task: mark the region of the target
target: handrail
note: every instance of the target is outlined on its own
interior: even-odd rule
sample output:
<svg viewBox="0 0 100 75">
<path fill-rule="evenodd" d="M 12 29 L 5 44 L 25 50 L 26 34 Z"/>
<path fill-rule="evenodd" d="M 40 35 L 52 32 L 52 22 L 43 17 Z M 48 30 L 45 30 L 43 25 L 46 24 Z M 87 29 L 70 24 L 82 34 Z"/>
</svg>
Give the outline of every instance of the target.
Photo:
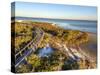
<svg viewBox="0 0 100 75">
<path fill-rule="evenodd" d="M 25 57 L 27 57 L 32 51 L 33 48 L 30 48 L 30 49 L 26 55 L 22 56 L 22 59 L 18 63 L 16 63 L 17 62 L 17 59 L 15 60 L 15 67 L 17 67 L 25 59 Z M 24 51 L 26 47 L 28 47 L 30 44 L 32 44 L 32 43 L 35 44 L 34 39 L 28 43 L 23 49 L 21 49 L 21 51 L 18 52 L 15 56 L 15 58 L 17 55 L 20 54 L 21 52 Z M 38 38 L 38 40 L 41 40 L 42 37 L 43 37 L 44 33 L 43 30 L 41 30 L 39 29 L 40 35 L 38 33 L 37 36 L 35 37 L 35 39 Z M 36 43 L 36 46 L 39 42 L 36 40 L 35 41 L 37 41 Z M 39 37 L 41 36 L 41 38 L 38 38 Z M 35 50 L 36 50 L 36 47 Z M 42 34 L 41 33 L 42 32 Z M 33 47 L 35 47 L 33 46 Z M 33 43 L 34 42 L 34 43 Z M 38 43 L 37 43 L 38 42 Z"/>
<path fill-rule="evenodd" d="M 24 51 L 26 47 L 28 47 L 33 41 L 34 40 L 31 41 L 22 49 L 18 52 L 16 53 L 15 58 L 19 53 L 20 55 L 20 52 Z"/>
<path fill-rule="evenodd" d="M 27 47 L 33 42 L 34 42 L 37 37 L 37 36 L 33 39 L 31 40 L 33 41 L 31 41 L 22 49 L 18 52 L 16 53 L 15 58 L 19 53 L 20 55 L 20 52 L 24 51 L 26 47 Z M 38 27 L 37 29 L 39 30 Z M 42 31 L 42 30 L 41 29 L 41 31 Z"/>
</svg>

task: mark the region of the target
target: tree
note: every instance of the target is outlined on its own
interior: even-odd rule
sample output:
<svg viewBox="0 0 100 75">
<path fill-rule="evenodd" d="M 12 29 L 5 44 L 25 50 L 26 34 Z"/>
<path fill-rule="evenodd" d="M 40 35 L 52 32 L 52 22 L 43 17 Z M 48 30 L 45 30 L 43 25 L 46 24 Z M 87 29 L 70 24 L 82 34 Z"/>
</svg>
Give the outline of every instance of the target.
<svg viewBox="0 0 100 75">
<path fill-rule="evenodd" d="M 35 54 L 31 54 L 28 58 L 27 56 L 27 60 L 28 64 L 31 64 L 33 68 L 33 70 L 40 65 L 40 58 L 36 55 Z"/>
</svg>

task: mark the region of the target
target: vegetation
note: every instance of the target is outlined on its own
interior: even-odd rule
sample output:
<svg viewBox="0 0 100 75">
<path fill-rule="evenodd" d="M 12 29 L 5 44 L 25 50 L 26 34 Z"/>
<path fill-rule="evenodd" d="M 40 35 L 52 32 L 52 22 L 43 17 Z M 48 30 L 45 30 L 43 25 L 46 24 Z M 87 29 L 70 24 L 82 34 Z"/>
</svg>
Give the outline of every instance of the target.
<svg viewBox="0 0 100 75">
<path fill-rule="evenodd" d="M 78 65 L 77 61 L 73 61 L 68 59 L 64 65 L 62 66 L 62 70 L 68 70 L 77 69 L 81 69 L 79 67 L 79 63 Z"/>
<path fill-rule="evenodd" d="M 31 39 L 32 41 L 32 37 L 30 36 L 19 36 L 15 38 L 15 45 L 16 51 L 18 51 L 23 48 L 26 44 L 30 42 Z"/>
<path fill-rule="evenodd" d="M 86 32 L 82 32 L 75 30 L 69 30 L 71 31 L 67 31 L 63 36 L 62 40 L 65 41 L 66 44 L 73 45 L 80 45 L 80 44 L 88 42 L 88 34 Z"/>
<path fill-rule="evenodd" d="M 37 55 L 33 54 L 31 54 L 31 55 L 27 57 L 27 60 L 28 64 L 32 65 L 32 66 L 34 70 L 36 66 L 37 68 L 40 64 L 40 59 Z"/>
<path fill-rule="evenodd" d="M 36 72 L 40 72 L 49 71 L 56 71 L 61 70 L 61 68 L 64 62 L 63 62 L 66 56 L 60 51 L 58 50 L 54 50 L 54 52 L 50 55 L 52 56 L 46 57 L 42 57 L 41 60 L 41 65 L 36 68 Z"/>
<path fill-rule="evenodd" d="M 22 64 L 16 69 L 17 74 L 18 73 L 24 73 L 32 71 L 31 70 L 29 66 L 30 65 Z"/>
<path fill-rule="evenodd" d="M 24 47 L 26 46 L 24 45 L 27 45 L 32 39 L 33 37 L 34 39 L 34 33 L 33 32 L 35 31 L 33 27 L 30 25 L 24 23 L 14 22 L 16 23 L 12 23 L 12 27 L 11 31 L 12 35 L 12 42 L 13 43 L 12 46 L 13 47 L 15 48 L 15 53 L 19 51 Z M 13 41 L 15 41 L 14 43 Z"/>
<path fill-rule="evenodd" d="M 39 48 L 43 48 L 44 47 L 50 42 L 51 38 L 50 36 L 52 35 L 46 33 L 45 34 L 42 41 L 41 40 L 41 45 L 40 43 Z"/>
<path fill-rule="evenodd" d="M 26 24 L 21 23 L 23 24 L 19 23 L 16 22 L 15 25 L 15 32 L 16 36 L 21 35 L 32 35 L 32 31 L 33 33 L 32 28 L 34 28 L 30 25 Z"/>
<path fill-rule="evenodd" d="M 87 68 L 86 61 L 83 62 L 82 60 L 78 61 L 74 61 L 66 55 L 63 51 L 58 48 L 57 47 L 56 43 L 63 44 L 68 45 L 66 46 L 79 45 L 85 43 L 87 43 L 89 39 L 88 38 L 88 33 L 79 31 L 77 30 L 66 30 L 54 25 L 51 24 L 53 23 L 39 22 L 32 22 L 26 23 L 20 22 L 22 23 L 16 22 L 15 25 L 15 36 L 13 35 L 14 33 L 14 29 L 12 28 L 12 38 L 16 37 L 15 38 L 15 50 L 18 51 L 19 51 L 29 43 L 29 42 L 37 35 L 33 33 L 36 33 L 36 28 L 39 28 L 43 30 L 44 31 L 44 35 L 43 39 L 38 47 L 37 51 L 38 50 L 41 48 L 45 47 L 48 43 L 53 47 L 54 51 L 50 56 L 46 57 L 39 57 L 38 53 L 35 53 L 35 52 L 28 56 L 26 60 L 27 62 L 27 64 L 22 64 L 18 67 L 17 72 L 36 72 L 53 71 L 65 70 L 74 69 L 82 69 Z"/>
</svg>

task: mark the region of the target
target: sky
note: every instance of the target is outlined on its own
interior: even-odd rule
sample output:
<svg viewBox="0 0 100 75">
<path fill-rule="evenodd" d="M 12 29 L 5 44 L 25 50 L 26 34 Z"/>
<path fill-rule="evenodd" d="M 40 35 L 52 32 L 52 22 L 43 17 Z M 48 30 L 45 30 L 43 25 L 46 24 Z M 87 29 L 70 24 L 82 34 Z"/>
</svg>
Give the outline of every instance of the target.
<svg viewBox="0 0 100 75">
<path fill-rule="evenodd" d="M 82 6 L 76 5 L 78 6 L 74 5 L 68 5 L 56 4 L 52 4 L 38 3 L 34 3 L 20 2 L 16 2 L 15 5 L 15 16 L 25 17 L 29 17 L 42 18 L 52 18 L 61 19 L 65 19 L 80 20 L 97 20 L 97 7 L 91 6 Z M 14 9 L 13 6 L 12 4 L 12 9 Z M 14 16 L 14 14 L 11 15 Z"/>
</svg>

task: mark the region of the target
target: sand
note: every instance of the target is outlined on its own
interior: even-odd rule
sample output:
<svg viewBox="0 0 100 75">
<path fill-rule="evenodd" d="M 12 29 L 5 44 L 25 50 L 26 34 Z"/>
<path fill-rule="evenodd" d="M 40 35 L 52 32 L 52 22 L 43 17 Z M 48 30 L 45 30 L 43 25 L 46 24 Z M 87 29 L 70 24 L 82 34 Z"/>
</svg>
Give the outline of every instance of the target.
<svg viewBox="0 0 100 75">
<path fill-rule="evenodd" d="M 84 44 L 81 45 L 82 50 L 84 50 L 84 52 L 92 58 L 93 58 L 94 61 L 97 61 L 97 34 L 95 33 L 88 33 L 89 37 L 89 39 L 88 43 Z"/>
</svg>

